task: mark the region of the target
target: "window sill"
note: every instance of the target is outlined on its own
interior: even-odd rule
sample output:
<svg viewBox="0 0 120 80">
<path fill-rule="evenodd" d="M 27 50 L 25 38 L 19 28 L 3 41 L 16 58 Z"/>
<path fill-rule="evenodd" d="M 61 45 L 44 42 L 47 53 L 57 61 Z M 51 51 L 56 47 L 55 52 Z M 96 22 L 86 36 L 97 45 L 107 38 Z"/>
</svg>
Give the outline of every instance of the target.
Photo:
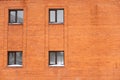
<svg viewBox="0 0 120 80">
<path fill-rule="evenodd" d="M 22 67 L 22 65 L 8 65 L 8 67 Z"/>
<path fill-rule="evenodd" d="M 9 23 L 9 25 L 23 25 L 23 23 Z"/>
<path fill-rule="evenodd" d="M 64 65 L 48 65 L 51 67 L 64 67 Z"/>
<path fill-rule="evenodd" d="M 49 21 L 49 25 L 55 25 L 53 24 L 58 25 L 64 25 L 64 23 L 56 23 L 58 22 L 53 23 L 55 22 L 51 23 Z"/>
</svg>

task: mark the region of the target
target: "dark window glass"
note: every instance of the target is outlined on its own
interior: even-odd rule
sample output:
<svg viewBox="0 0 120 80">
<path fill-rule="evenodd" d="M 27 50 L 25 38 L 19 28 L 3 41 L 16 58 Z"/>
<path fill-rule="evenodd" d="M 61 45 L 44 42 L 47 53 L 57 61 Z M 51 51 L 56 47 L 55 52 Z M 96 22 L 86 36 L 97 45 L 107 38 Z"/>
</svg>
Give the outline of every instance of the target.
<svg viewBox="0 0 120 80">
<path fill-rule="evenodd" d="M 50 51 L 49 54 L 49 65 L 64 65 L 64 52 L 62 51 Z"/>
<path fill-rule="evenodd" d="M 23 23 L 23 11 L 17 11 L 17 23 Z"/>
<path fill-rule="evenodd" d="M 22 65 L 22 52 L 17 52 L 11 51 L 13 52 L 9 51 L 8 54 L 8 65 Z"/>
<path fill-rule="evenodd" d="M 10 11 L 10 23 L 15 23 L 16 19 L 15 21 L 16 17 L 15 19 L 16 13 L 15 11 Z"/>
<path fill-rule="evenodd" d="M 23 10 L 9 10 L 9 23 L 23 23 Z"/>
<path fill-rule="evenodd" d="M 55 62 L 55 52 L 50 52 L 50 64 L 53 64 L 54 66 Z"/>
<path fill-rule="evenodd" d="M 64 10 L 62 9 L 50 9 L 49 12 L 49 19 L 50 17 L 49 22 L 52 23 L 64 23 Z"/>
</svg>

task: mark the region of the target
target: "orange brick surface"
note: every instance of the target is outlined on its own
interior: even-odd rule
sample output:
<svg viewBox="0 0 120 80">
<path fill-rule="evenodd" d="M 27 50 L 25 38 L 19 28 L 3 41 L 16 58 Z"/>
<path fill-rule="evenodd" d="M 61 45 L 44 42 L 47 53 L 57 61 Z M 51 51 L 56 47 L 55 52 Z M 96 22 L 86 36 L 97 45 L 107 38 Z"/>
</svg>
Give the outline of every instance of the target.
<svg viewBox="0 0 120 80">
<path fill-rule="evenodd" d="M 120 80 L 120 0 L 0 0 L 0 80 Z M 65 67 L 50 67 L 48 64 L 48 51 L 52 51 L 61 51 L 60 50 L 65 52 Z M 23 51 L 23 67 L 17 68 L 19 67 L 7 67 L 7 51 Z M 21 25 L 16 25 L 8 24 L 8 9 L 24 9 L 24 23 Z M 64 8 L 64 24 L 49 24 L 49 8 Z"/>
</svg>

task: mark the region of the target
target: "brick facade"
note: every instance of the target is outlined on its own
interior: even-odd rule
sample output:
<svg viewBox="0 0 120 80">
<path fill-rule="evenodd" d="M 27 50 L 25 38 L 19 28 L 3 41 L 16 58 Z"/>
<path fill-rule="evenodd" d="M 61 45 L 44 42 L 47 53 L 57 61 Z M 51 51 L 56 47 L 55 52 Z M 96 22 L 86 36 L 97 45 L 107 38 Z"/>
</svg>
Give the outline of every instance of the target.
<svg viewBox="0 0 120 80">
<path fill-rule="evenodd" d="M 120 80 L 120 0 L 0 0 L 0 80 Z M 65 52 L 65 65 L 62 67 L 50 67 L 48 64 L 48 52 L 51 51 L 61 51 L 61 50 Z M 23 51 L 23 67 L 8 67 L 7 62 L 7 51 Z M 64 24 L 49 24 L 49 8 L 64 8 Z M 24 9 L 24 24 L 8 24 L 8 9 Z"/>
</svg>

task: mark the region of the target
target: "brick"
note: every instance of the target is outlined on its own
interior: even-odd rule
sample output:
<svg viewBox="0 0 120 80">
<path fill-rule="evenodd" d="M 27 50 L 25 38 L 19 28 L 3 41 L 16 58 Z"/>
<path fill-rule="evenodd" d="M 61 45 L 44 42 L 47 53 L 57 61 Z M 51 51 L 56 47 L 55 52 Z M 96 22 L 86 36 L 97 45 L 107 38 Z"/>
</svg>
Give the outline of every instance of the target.
<svg viewBox="0 0 120 80">
<path fill-rule="evenodd" d="M 0 60 L 0 80 L 57 80 L 120 80 L 120 11 L 119 0 L 0 0 Z M 61 50 L 65 52 L 65 67 L 50 67 L 48 64 L 49 60 L 48 53 L 49 50 Z M 19 51 L 23 51 L 23 67 L 17 68 L 19 67 L 7 67 L 7 51 Z M 8 24 L 8 9 L 24 9 L 24 24 L 18 25 Z M 49 8 L 64 8 L 64 24 L 49 24 L 49 14 L 48 12 Z"/>
</svg>

